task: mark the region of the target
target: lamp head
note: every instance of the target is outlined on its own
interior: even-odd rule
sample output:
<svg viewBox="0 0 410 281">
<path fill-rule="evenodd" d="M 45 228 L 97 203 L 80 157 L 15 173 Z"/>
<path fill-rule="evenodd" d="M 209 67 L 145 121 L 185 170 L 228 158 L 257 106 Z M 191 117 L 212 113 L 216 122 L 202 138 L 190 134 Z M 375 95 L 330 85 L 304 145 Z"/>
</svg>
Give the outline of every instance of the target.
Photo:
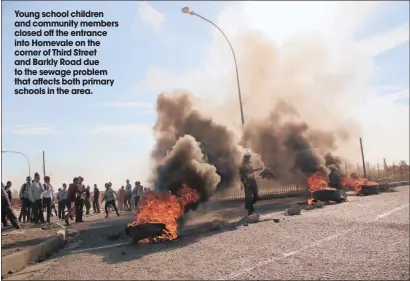
<svg viewBox="0 0 410 281">
<path fill-rule="evenodd" d="M 188 7 L 185 7 L 181 9 L 182 13 L 184 14 L 191 15 L 195 15 L 195 13 L 192 9 Z"/>
</svg>

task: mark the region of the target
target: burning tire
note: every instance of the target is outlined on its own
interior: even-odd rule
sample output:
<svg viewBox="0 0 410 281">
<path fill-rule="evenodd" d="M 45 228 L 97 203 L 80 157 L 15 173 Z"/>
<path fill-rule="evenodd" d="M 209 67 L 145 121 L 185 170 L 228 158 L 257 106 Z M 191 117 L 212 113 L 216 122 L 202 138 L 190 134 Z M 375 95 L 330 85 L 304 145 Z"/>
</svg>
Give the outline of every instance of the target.
<svg viewBox="0 0 410 281">
<path fill-rule="evenodd" d="M 346 200 L 345 199 L 341 194 L 340 190 L 336 189 L 322 189 L 324 190 L 319 190 L 312 193 L 312 196 L 315 201 L 319 201 L 326 202 L 333 201 L 339 203 L 343 202 Z"/>
<path fill-rule="evenodd" d="M 362 185 L 361 188 L 359 195 L 365 196 L 370 195 L 374 195 L 379 193 L 379 185 Z"/>
<path fill-rule="evenodd" d="M 125 228 L 125 232 L 127 236 L 131 238 L 133 244 L 134 243 L 135 244 L 140 241 L 148 239 L 151 243 L 153 242 L 155 238 L 160 237 L 167 231 L 166 226 L 165 224 L 161 223 L 146 223 L 142 224 L 129 225 Z"/>
</svg>

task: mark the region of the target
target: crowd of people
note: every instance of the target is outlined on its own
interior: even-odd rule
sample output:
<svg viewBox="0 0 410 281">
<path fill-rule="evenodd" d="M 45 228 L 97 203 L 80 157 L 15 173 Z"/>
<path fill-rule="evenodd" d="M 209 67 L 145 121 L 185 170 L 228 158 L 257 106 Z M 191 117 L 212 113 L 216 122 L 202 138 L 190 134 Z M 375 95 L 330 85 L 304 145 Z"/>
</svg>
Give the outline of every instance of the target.
<svg viewBox="0 0 410 281">
<path fill-rule="evenodd" d="M 130 211 L 134 210 L 138 207 L 139 199 L 148 189 L 143 187 L 139 181 L 136 181 L 133 188 L 127 178 L 125 186 L 120 187 L 118 192 L 114 191 L 110 182 L 104 184 L 105 190 L 101 193 L 96 183 L 91 194 L 90 186 L 84 184 L 84 178 L 80 176 L 73 179 L 72 183 L 67 186 L 66 182 L 57 190 L 54 189 L 49 176 L 44 177 L 44 183 L 40 183 L 40 175 L 35 172 L 33 181 L 29 175 L 24 183 L 21 187 L 19 193 L 19 197 L 21 201 L 21 210 L 18 218 L 14 213 L 12 207 L 12 195 L 11 188 L 12 184 L 9 180 L 5 186 L 2 182 L 2 223 L 4 227 L 9 226 L 8 220 L 14 228 L 19 229 L 21 223 L 31 222 L 36 224 L 49 222 L 54 213 L 60 220 L 64 220 L 68 226 L 73 219 L 78 223 L 83 222 L 83 214 L 90 215 L 91 206 L 94 214 L 100 213 L 100 205 L 105 201 L 104 209 L 106 214 L 105 218 L 108 218 L 110 210 L 114 210 L 117 216 L 119 216 L 119 211 Z"/>
</svg>

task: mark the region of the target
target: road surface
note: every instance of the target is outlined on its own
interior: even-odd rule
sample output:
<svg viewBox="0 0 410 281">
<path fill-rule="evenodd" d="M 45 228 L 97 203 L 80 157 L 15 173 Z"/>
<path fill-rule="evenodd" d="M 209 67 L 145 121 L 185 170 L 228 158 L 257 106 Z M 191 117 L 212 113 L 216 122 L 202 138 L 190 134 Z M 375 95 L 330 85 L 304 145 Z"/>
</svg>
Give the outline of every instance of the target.
<svg viewBox="0 0 410 281">
<path fill-rule="evenodd" d="M 398 192 L 384 193 L 376 196 L 360 197 L 349 197 L 349 202 L 310 211 L 305 211 L 299 216 L 285 218 L 281 215 L 273 215 L 282 219 L 279 224 L 269 220 L 228 231 L 208 231 L 201 234 L 187 235 L 173 242 L 154 245 L 130 245 L 126 239 L 122 237 L 111 241 L 107 235 L 107 226 L 111 228 L 113 235 L 124 228 L 125 218 L 121 217 L 106 222 L 105 227 L 96 224 L 93 230 L 88 232 L 88 237 L 83 237 L 83 243 L 65 250 L 49 260 L 31 267 L 14 275 L 9 279 L 40 280 L 71 280 L 75 279 L 102 280 L 114 279 L 139 280 L 211 279 L 226 280 L 230 279 L 241 280 L 259 279 L 304 280 L 409 280 L 409 186 L 397 188 Z M 98 228 L 105 229 L 104 235 Z M 107 244 L 109 248 L 100 248 Z"/>
</svg>

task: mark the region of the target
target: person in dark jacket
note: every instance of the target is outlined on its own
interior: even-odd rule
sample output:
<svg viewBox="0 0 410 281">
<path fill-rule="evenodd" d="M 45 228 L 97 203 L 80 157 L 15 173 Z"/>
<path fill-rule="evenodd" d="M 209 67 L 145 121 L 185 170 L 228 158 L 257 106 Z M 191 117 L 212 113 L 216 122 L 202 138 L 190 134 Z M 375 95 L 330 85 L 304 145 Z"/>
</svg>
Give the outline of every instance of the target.
<svg viewBox="0 0 410 281">
<path fill-rule="evenodd" d="M 98 188 L 96 183 L 95 185 L 94 183 L 93 198 L 93 212 L 96 213 L 100 213 L 99 204 L 100 193 Z"/>
<path fill-rule="evenodd" d="M 6 183 L 5 190 L 8 196 L 10 203 L 12 202 L 12 195 L 11 188 L 12 184 L 11 181 L 9 181 Z"/>
<path fill-rule="evenodd" d="M 69 219 L 73 220 L 74 212 L 75 208 L 73 208 L 74 206 L 73 207 L 76 198 L 76 194 L 78 189 L 78 179 L 76 176 L 73 180 L 73 183 L 70 184 L 68 189 L 67 200 L 67 207 L 68 211 L 66 215 L 65 216 L 65 222 L 68 226 L 69 224 Z"/>
<path fill-rule="evenodd" d="M 1 188 L 2 189 L 1 198 L 1 218 L 3 226 L 8 226 L 7 219 L 9 220 L 12 225 L 15 229 L 20 229 L 20 227 L 16 217 L 11 207 L 11 203 L 9 200 L 8 195 L 4 187 L 4 186 L 3 182 Z"/>
<path fill-rule="evenodd" d="M 75 203 L 75 219 L 77 223 L 82 222 L 83 222 L 82 215 L 83 217 L 83 205 L 84 207 L 83 193 L 85 192 L 85 188 L 83 184 L 83 179 L 80 175 L 80 177 L 78 177 L 78 186 L 76 194 Z"/>
</svg>

